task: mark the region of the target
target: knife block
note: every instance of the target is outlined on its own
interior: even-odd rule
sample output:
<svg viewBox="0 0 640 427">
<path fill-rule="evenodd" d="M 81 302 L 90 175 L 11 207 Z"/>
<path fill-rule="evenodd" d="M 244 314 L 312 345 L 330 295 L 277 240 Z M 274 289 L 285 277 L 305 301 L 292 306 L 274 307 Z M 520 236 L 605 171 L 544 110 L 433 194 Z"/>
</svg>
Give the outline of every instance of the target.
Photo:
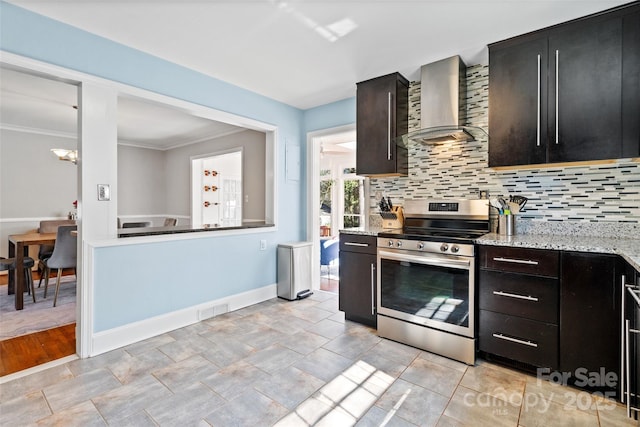
<svg viewBox="0 0 640 427">
<path fill-rule="evenodd" d="M 399 229 L 403 228 L 404 219 L 403 210 L 402 206 L 393 206 L 392 210 L 388 212 L 380 212 L 382 219 L 382 227 L 386 229 Z"/>
</svg>

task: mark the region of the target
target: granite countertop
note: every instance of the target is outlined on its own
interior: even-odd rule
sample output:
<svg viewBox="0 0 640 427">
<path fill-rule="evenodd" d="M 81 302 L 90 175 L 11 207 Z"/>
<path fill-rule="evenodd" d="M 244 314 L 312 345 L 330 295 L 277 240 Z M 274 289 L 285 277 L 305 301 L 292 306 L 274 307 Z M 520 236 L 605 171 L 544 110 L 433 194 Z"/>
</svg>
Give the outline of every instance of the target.
<svg viewBox="0 0 640 427">
<path fill-rule="evenodd" d="M 538 249 L 558 250 L 613 254 L 619 255 L 640 272 L 640 239 L 628 238 L 614 238 L 591 236 L 577 236 L 569 234 L 521 234 L 510 236 L 501 235 L 494 233 L 489 233 L 475 240 L 476 244 L 485 245 L 518 247 Z M 339 233 L 375 236 L 382 232 L 389 232 L 393 230 L 376 227 L 344 229 Z"/>
<path fill-rule="evenodd" d="M 389 232 L 395 230 L 400 230 L 398 229 L 388 229 L 380 227 L 359 227 L 357 228 L 340 229 L 339 232 L 345 234 L 361 235 L 376 236 L 380 233 L 385 232 Z"/>
<path fill-rule="evenodd" d="M 508 236 L 491 233 L 478 238 L 475 242 L 481 245 L 504 246 L 539 249 L 573 251 L 584 252 L 617 254 L 622 257 L 633 266 L 636 270 L 640 271 L 640 239 L 585 236 L 559 235 L 527 234 Z"/>
</svg>

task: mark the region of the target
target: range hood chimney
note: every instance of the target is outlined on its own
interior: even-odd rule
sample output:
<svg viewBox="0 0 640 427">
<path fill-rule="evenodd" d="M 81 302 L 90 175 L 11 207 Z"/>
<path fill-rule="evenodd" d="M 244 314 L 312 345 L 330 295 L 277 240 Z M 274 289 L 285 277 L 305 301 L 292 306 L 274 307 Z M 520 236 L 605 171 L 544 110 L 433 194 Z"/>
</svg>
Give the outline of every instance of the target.
<svg viewBox="0 0 640 427">
<path fill-rule="evenodd" d="M 421 66 L 421 129 L 405 135 L 403 139 L 411 141 L 416 141 L 428 144 L 437 144 L 448 141 L 472 141 L 486 133 L 480 128 L 464 126 L 466 119 L 466 66 L 459 55 Z"/>
</svg>

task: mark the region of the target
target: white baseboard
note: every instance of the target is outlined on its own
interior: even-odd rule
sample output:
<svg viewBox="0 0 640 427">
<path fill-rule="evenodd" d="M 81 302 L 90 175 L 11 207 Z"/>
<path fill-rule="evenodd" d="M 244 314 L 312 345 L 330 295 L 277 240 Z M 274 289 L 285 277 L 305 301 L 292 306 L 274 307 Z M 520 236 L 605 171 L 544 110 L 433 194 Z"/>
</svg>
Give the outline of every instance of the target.
<svg viewBox="0 0 640 427">
<path fill-rule="evenodd" d="M 93 334 L 89 354 L 89 358 L 154 336 L 199 322 L 201 313 L 213 311 L 213 307 L 227 306 L 229 312 L 234 311 L 258 303 L 277 297 L 277 285 L 273 284 L 256 289 L 233 295 L 169 313 Z"/>
</svg>

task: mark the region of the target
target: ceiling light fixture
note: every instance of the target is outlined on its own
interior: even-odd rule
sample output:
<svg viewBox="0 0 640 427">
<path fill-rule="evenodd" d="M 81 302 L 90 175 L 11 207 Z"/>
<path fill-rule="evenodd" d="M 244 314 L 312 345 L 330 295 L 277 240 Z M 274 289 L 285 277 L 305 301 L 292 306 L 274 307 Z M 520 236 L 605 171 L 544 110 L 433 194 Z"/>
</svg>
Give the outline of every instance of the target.
<svg viewBox="0 0 640 427">
<path fill-rule="evenodd" d="M 69 161 L 73 163 L 73 164 L 77 164 L 78 153 L 77 150 L 73 150 L 57 148 L 51 149 L 51 151 L 57 156 L 59 160 Z"/>
</svg>

